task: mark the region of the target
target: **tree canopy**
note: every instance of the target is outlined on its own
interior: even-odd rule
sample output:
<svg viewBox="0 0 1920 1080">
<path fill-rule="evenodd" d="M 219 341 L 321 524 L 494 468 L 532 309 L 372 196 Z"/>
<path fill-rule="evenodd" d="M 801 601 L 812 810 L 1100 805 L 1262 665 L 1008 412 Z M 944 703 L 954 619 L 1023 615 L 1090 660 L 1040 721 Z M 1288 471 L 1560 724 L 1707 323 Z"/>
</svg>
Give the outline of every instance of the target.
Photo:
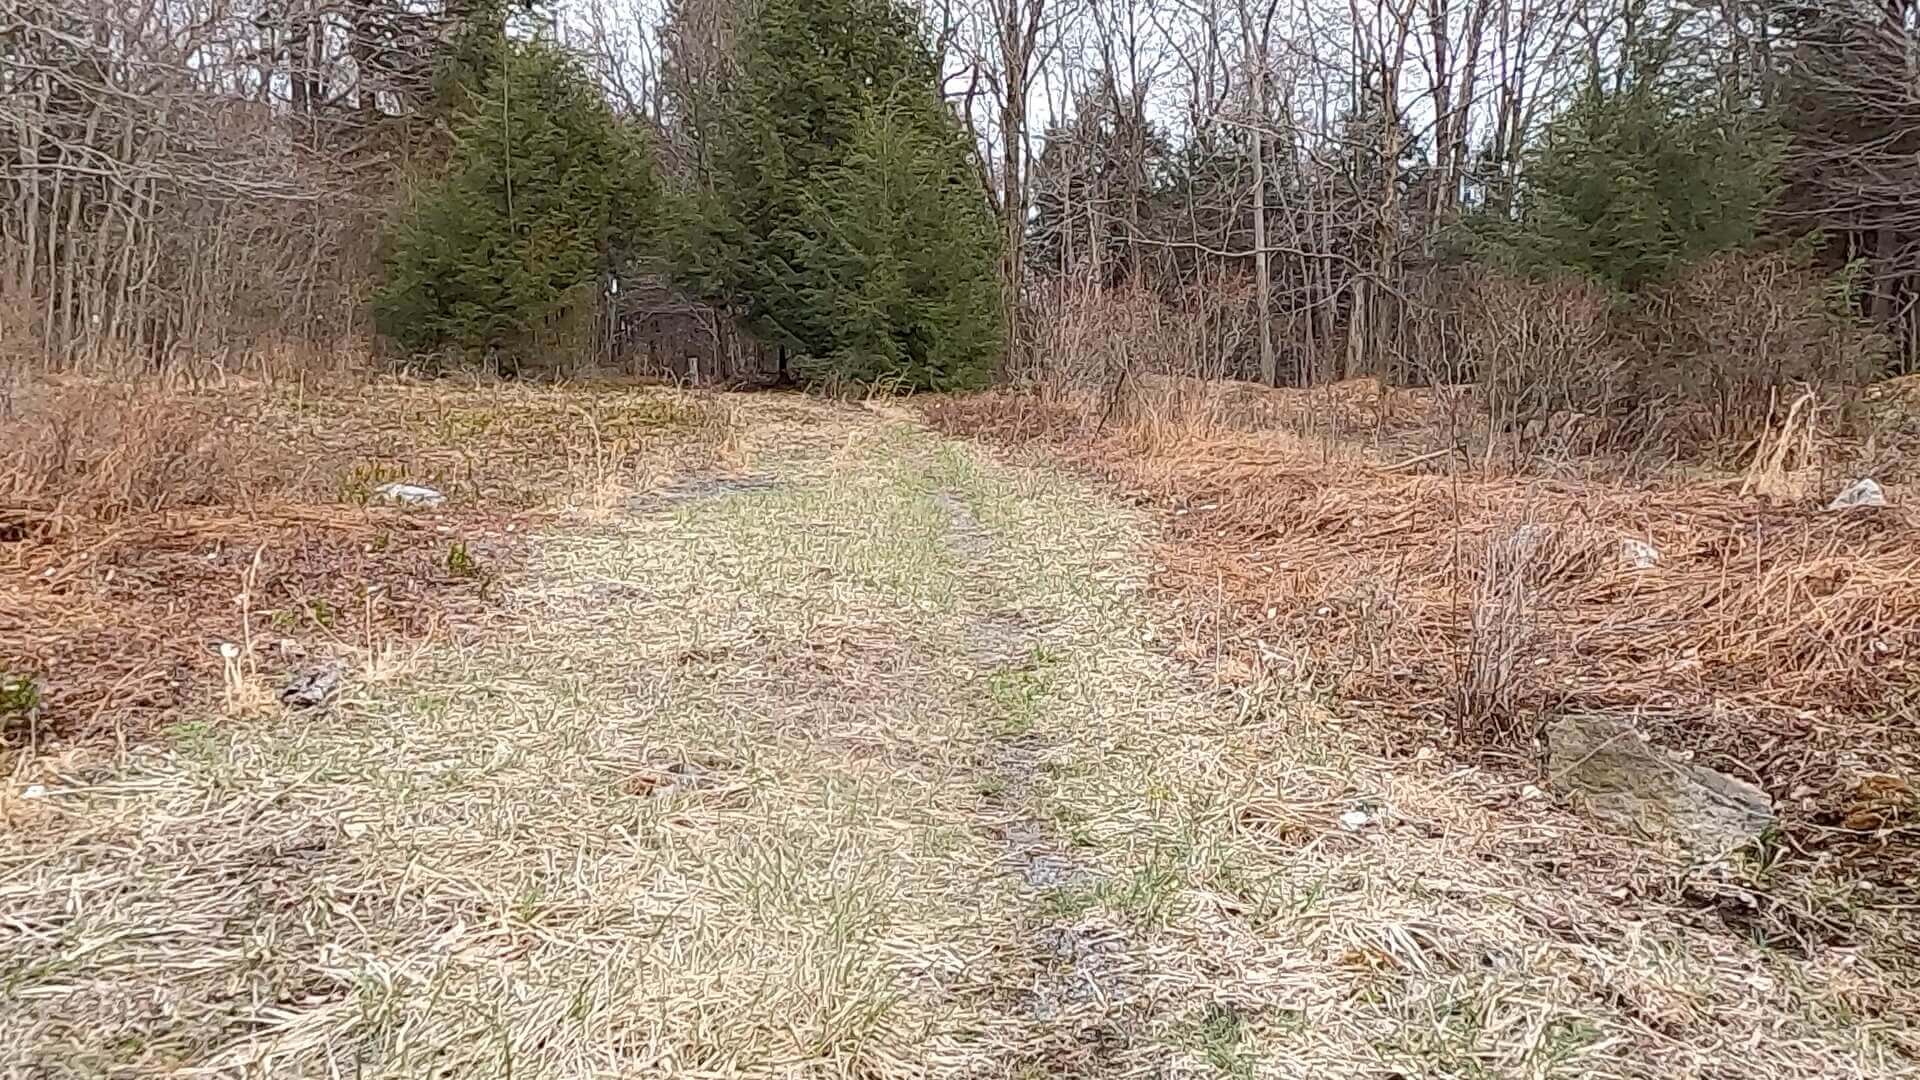
<svg viewBox="0 0 1920 1080">
<path fill-rule="evenodd" d="M 1528 155 L 1515 218 L 1490 223 L 1486 254 L 1524 269 L 1570 269 L 1619 290 L 1633 291 L 1662 278 L 1674 268 L 1752 240 L 1774 193 L 1778 144 L 1774 124 L 1750 103 L 1732 101 L 1709 85 L 1668 74 L 1662 62 L 1643 62 L 1637 76 L 1607 88 L 1596 78 L 1550 124 Z"/>
<path fill-rule="evenodd" d="M 428 185 L 390 235 L 386 281 L 375 296 L 374 311 L 381 330 L 410 350 L 490 351 L 516 361 L 525 360 L 579 311 L 624 261 L 651 246 L 658 202 L 657 180 L 643 137 L 616 117 L 594 83 L 566 53 L 547 42 L 510 42 L 500 65 L 475 93 L 467 94 L 453 121 L 454 151 L 446 174 Z"/>
<path fill-rule="evenodd" d="M 937 94 L 938 63 L 913 14 L 895 0 L 767 0 L 746 28 L 740 48 L 740 75 L 721 100 L 712 184 L 688 198 L 674 260 L 681 280 L 699 294 L 738 311 L 758 334 L 796 354 L 803 374 L 863 380 L 891 379 L 915 387 L 956 388 L 984 383 L 1001 348 L 994 220 L 970 158 L 965 130 Z"/>
</svg>

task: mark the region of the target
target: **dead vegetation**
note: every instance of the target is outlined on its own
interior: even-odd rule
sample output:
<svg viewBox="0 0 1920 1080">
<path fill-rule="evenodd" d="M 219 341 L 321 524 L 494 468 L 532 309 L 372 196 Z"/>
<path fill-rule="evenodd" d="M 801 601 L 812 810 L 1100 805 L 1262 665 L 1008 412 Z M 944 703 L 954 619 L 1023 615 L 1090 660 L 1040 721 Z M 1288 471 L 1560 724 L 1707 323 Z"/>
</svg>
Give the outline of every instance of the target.
<svg viewBox="0 0 1920 1080">
<path fill-rule="evenodd" d="M 725 451 L 726 410 L 706 397 L 613 386 L 589 396 L 536 386 L 371 379 L 364 376 L 308 385 L 300 381 L 31 378 L 17 387 L 0 441 L 0 672 L 35 686 L 34 708 L 6 710 L 9 744 L 129 735 L 214 701 L 235 705 L 268 697 L 264 684 L 292 667 L 349 654 L 362 664 L 480 620 L 497 598 L 496 580 L 520 560 L 526 529 L 560 511 L 605 505 L 650 482 L 670 452 L 680 462 Z M 428 485 L 446 496 L 445 504 L 425 514 L 381 499 L 381 487 L 396 482 Z"/>
<path fill-rule="evenodd" d="M 515 617 L 380 684 L 355 687 L 325 724 L 264 718 L 178 728 L 116 767 L 62 762 L 18 803 L 39 825 L 0 834 L 0 965 L 17 991 L 0 998 L 0 1060 L 31 1077 L 274 1074 L 791 1077 L 1476 1076 L 1632 1078 L 1724 1075 L 1732 1050 L 1762 1080 L 1891 1076 L 1914 1060 L 1912 962 L 1892 917 L 1869 912 L 1858 948 L 1798 953 L 1737 922 L 1755 914 L 1696 874 L 1597 831 L 1498 770 L 1468 768 L 1412 738 L 1376 754 L 1364 726 L 1309 685 L 1214 686 L 1164 653 L 1164 608 L 1143 601 L 1151 571 L 1142 513 L 1053 468 L 1017 468 L 860 408 L 766 396 L 743 402 L 756 471 L 723 483 L 679 483 L 591 527 L 548 529 L 516 586 Z"/>
<path fill-rule="evenodd" d="M 1920 772 L 1915 665 L 1920 663 L 1920 540 L 1904 485 L 1890 484 L 1888 508 L 1822 512 L 1850 469 L 1880 452 L 1829 438 L 1777 488 L 1801 494 L 1783 503 L 1740 493 L 1740 476 L 1576 453 L 1564 444 L 1517 474 L 1499 443 L 1525 437 L 1475 420 L 1474 392 L 1385 389 L 1368 379 L 1302 392 L 1147 376 L 1121 398 L 1010 392 L 930 403 L 926 412 L 940 428 L 1031 448 L 1099 474 L 1166 514 L 1158 580 L 1184 612 L 1184 650 L 1234 684 L 1303 678 L 1362 711 L 1378 705 L 1393 719 L 1379 735 L 1387 750 L 1449 728 L 1472 745 L 1530 751 L 1543 724 L 1554 714 L 1584 710 L 1632 713 L 1668 744 L 1767 788 L 1782 812 L 1787 845 L 1813 860 L 1833 856 L 1904 895 L 1920 844 L 1912 779 Z"/>
</svg>

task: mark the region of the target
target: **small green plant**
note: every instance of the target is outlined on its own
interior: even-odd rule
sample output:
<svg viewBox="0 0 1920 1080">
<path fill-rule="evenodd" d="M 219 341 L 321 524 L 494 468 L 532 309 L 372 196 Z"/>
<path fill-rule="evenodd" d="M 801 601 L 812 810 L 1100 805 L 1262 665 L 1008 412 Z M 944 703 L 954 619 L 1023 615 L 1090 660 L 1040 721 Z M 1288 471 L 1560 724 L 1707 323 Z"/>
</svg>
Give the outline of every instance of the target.
<svg viewBox="0 0 1920 1080">
<path fill-rule="evenodd" d="M 1551 1068 L 1568 1065 L 1579 1058 L 1587 1049 L 1600 1041 L 1603 1035 L 1591 1021 L 1582 1016 L 1556 1016 L 1539 1035 L 1532 1057 L 1540 1064 Z"/>
<path fill-rule="evenodd" d="M 434 419 L 433 429 L 439 442 L 456 446 L 480 440 L 495 426 L 498 416 L 494 410 L 483 408 L 448 407 Z"/>
<path fill-rule="evenodd" d="M 1048 681 L 1043 672 L 1023 667 L 996 671 L 988 679 L 988 694 L 999 722 L 999 733 L 1005 737 L 1017 737 L 1031 732 L 1039 715 L 1048 687 Z"/>
<path fill-rule="evenodd" d="M 212 727 L 205 721 L 185 721 L 170 726 L 166 731 L 177 752 L 183 757 L 204 762 L 214 760 L 216 745 Z"/>
<path fill-rule="evenodd" d="M 40 704 L 42 698 L 37 684 L 31 677 L 0 670 L 0 722 L 31 716 Z"/>
<path fill-rule="evenodd" d="M 448 573 L 455 578 L 470 579 L 481 577 L 480 565 L 463 541 L 455 541 L 448 550 L 445 562 Z"/>
<path fill-rule="evenodd" d="M 1110 907 L 1140 926 L 1161 926 L 1174 914 L 1184 884 L 1180 866 L 1172 856 L 1162 852 L 1154 854 L 1148 862 L 1123 879 L 1103 881 L 1100 887 L 1101 899 Z"/>
<path fill-rule="evenodd" d="M 324 598 L 315 598 L 308 606 L 308 613 L 315 623 L 323 628 L 331 628 L 337 620 L 339 612 Z"/>
<path fill-rule="evenodd" d="M 1100 899 L 1095 888 L 1078 884 L 1067 884 L 1048 889 L 1039 896 L 1037 906 L 1042 917 L 1055 922 L 1072 922 L 1099 905 Z"/>
<path fill-rule="evenodd" d="M 343 502 L 364 506 L 372 500 L 374 492 L 385 484 L 398 481 L 402 474 L 397 467 L 384 462 L 373 461 L 355 463 L 339 481 L 339 498 Z"/>
<path fill-rule="evenodd" d="M 1208 1003 L 1192 1024 L 1189 1034 L 1193 1048 L 1201 1054 L 1218 1074 L 1238 1080 L 1253 1077 L 1254 1059 L 1248 1041 L 1245 1020 L 1235 1009 L 1219 1003 Z"/>
</svg>

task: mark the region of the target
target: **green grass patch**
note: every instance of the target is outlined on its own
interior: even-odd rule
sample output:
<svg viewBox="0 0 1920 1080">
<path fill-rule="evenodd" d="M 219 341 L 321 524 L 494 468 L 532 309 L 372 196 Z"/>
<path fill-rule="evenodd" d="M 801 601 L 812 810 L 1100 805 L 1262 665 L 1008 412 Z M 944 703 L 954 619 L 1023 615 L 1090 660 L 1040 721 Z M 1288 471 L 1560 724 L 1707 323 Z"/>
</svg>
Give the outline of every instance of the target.
<svg viewBox="0 0 1920 1080">
<path fill-rule="evenodd" d="M 1216 1002 L 1207 1004 L 1185 1026 L 1183 1042 L 1205 1059 L 1218 1076 L 1241 1080 L 1252 1080 L 1256 1060 L 1246 1020 L 1236 1009 Z"/>
</svg>

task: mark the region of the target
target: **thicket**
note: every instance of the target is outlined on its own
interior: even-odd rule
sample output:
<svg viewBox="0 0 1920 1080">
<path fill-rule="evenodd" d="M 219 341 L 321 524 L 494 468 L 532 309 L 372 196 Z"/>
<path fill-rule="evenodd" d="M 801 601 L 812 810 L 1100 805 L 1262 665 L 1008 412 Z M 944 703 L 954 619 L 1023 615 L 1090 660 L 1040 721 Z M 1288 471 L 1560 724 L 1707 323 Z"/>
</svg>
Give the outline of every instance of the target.
<svg viewBox="0 0 1920 1080">
<path fill-rule="evenodd" d="M 531 364 L 637 360 L 611 343 L 648 303 L 755 348 L 715 347 L 720 375 L 746 371 L 776 350 L 798 376 L 956 389 L 1057 364 L 1106 394 L 1126 372 L 1157 368 L 1311 385 L 1349 378 L 1479 384 L 1496 421 L 1521 428 L 1558 410 L 1604 415 L 1629 437 L 1741 438 L 1779 417 L 1779 400 L 1920 366 L 1920 98 L 1907 64 L 1920 39 L 1910 7 L 1758 0 L 1706 6 L 1680 0 L 1544 0 L 1510 21 L 1488 0 L 1394 8 L 1374 0 L 1324 21 L 1302 0 L 1260 11 L 1165 5 L 1136 26 L 1105 0 L 1060 9 L 1042 0 L 974 0 L 956 7 L 877 0 L 675 0 L 643 10 L 601 0 L 561 10 L 522 0 L 306 3 L 264 23 L 241 9 L 209 11 L 37 0 L 0 37 L 0 235 L 0 359 L 145 370 L 271 355 L 284 364 L 355 353 L 377 327 L 391 351 Z M 1053 316 L 1063 295 L 1081 310 L 1103 293 L 1125 327 L 1150 299 L 1185 346 L 1105 348 L 1101 362 L 1059 355 Z"/>
</svg>

